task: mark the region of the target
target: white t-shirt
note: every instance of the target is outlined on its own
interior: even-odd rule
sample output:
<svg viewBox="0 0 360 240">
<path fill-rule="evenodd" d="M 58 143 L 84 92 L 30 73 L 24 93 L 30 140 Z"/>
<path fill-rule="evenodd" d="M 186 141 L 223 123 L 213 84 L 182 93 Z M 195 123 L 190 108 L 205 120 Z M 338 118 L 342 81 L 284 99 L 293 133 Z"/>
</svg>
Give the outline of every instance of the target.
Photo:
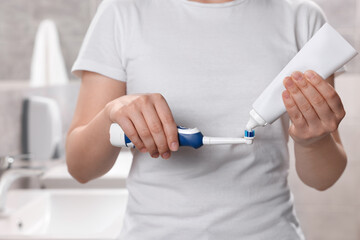
<svg viewBox="0 0 360 240">
<path fill-rule="evenodd" d="M 81 70 L 93 71 L 120 81 L 126 81 L 127 94 L 142 93 L 161 93 L 167 101 L 177 124 L 188 127 L 198 127 L 205 136 L 241 137 L 253 102 L 263 90 L 299 50 L 325 22 L 324 15 L 317 5 L 307 0 L 235 0 L 231 2 L 212 4 L 200 3 L 187 0 L 106 0 L 100 6 L 91 24 L 73 69 L 76 76 L 81 76 Z M 127 182 L 129 197 L 123 228 L 119 239 L 126 240 L 240 240 L 291 240 L 304 239 L 293 209 L 292 195 L 288 186 L 288 116 L 284 116 L 270 126 L 256 129 L 256 138 L 253 145 L 233 145 L 205 146 L 198 149 L 182 147 L 168 160 L 150 158 L 149 153 L 134 152 L 134 158 Z"/>
</svg>

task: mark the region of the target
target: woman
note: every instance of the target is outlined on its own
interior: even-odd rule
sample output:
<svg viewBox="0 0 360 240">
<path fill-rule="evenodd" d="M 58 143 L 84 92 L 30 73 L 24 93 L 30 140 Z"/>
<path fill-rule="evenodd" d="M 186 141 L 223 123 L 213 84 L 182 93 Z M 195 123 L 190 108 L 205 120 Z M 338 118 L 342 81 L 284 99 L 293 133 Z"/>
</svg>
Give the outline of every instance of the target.
<svg viewBox="0 0 360 240">
<path fill-rule="evenodd" d="M 283 100 L 288 113 L 270 126 L 258 129 L 254 145 L 208 146 L 196 150 L 191 148 L 178 148 L 177 131 L 176 125 L 198 128 L 207 135 L 229 137 L 240 137 L 248 119 L 252 102 L 299 50 L 326 21 L 318 6 L 306 0 L 115 0 L 108 0 L 101 4 L 91 24 L 74 67 L 73 71 L 82 81 L 77 107 L 67 140 L 67 160 L 69 171 L 74 178 L 83 183 L 103 175 L 113 166 L 119 151 L 109 143 L 109 127 L 112 122 L 118 123 L 136 147 L 127 183 L 129 198 L 123 229 L 119 238 L 128 240 L 179 239 L 266 239 L 287 240 L 304 239 L 293 209 L 292 197 L 287 183 L 288 165 L 287 139 L 289 134 L 294 139 L 297 173 L 304 183 L 318 190 L 325 190 L 335 183 L 342 173 L 346 165 L 346 156 L 336 129 L 345 114 L 341 101 L 333 87 L 333 76 L 325 81 L 313 71 L 295 72 L 284 80 Z M 289 116 L 293 123 L 289 128 Z"/>
</svg>

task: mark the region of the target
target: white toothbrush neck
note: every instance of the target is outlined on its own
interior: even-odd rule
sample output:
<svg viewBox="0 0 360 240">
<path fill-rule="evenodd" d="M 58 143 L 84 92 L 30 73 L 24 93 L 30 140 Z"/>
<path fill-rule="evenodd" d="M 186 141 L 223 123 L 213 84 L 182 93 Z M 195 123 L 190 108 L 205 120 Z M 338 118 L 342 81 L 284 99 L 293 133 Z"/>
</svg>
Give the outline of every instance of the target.
<svg viewBox="0 0 360 240">
<path fill-rule="evenodd" d="M 231 144 L 252 144 L 253 142 L 253 140 L 252 139 L 240 138 L 230 138 L 214 137 L 210 137 L 204 136 L 203 139 L 203 144 L 206 145 L 214 145 Z"/>
</svg>

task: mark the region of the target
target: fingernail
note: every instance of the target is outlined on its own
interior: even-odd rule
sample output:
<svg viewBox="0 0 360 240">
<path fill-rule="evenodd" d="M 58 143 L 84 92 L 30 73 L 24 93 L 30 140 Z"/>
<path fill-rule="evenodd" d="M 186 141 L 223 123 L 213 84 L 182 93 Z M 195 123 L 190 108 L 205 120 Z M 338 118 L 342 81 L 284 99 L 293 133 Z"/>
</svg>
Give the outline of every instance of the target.
<svg viewBox="0 0 360 240">
<path fill-rule="evenodd" d="M 309 80 L 313 78 L 314 76 L 314 75 L 311 71 L 307 71 L 306 70 L 305 75 Z"/>
<path fill-rule="evenodd" d="M 292 74 L 292 78 L 297 81 L 301 81 L 302 79 L 302 74 L 299 72 L 293 72 Z"/>
<path fill-rule="evenodd" d="M 143 147 L 143 149 L 142 147 L 140 151 L 143 153 L 145 153 L 147 151 L 145 147 Z"/>
<path fill-rule="evenodd" d="M 177 142 L 173 142 L 172 144 L 171 142 L 171 149 L 172 151 L 176 151 L 178 149 L 178 145 Z"/>
<path fill-rule="evenodd" d="M 157 151 L 155 154 L 154 152 L 151 156 L 154 158 L 158 158 L 159 157 L 159 153 Z"/>
<path fill-rule="evenodd" d="M 166 152 L 162 154 L 162 158 L 164 159 L 168 159 L 170 155 L 169 152 Z"/>
<path fill-rule="evenodd" d="M 289 87 L 293 86 L 294 83 L 291 78 L 287 78 L 285 82 L 285 84 Z"/>
</svg>

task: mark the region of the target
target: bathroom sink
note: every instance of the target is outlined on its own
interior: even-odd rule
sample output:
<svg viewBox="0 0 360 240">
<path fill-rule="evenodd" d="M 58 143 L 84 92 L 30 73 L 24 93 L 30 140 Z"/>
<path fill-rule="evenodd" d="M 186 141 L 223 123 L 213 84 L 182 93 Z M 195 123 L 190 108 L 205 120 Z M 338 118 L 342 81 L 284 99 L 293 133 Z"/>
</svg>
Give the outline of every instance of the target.
<svg viewBox="0 0 360 240">
<path fill-rule="evenodd" d="M 126 207 L 127 199 L 127 189 L 58 189 L 50 190 L 32 189 L 24 190 L 12 190 L 8 192 L 6 207 L 6 211 L 0 214 L 0 239 L 54 239 L 58 240 L 65 239 L 69 240 L 82 239 L 99 239 L 103 240 L 112 239 L 116 239 L 120 232 L 122 227 L 122 222 Z"/>
<path fill-rule="evenodd" d="M 101 177 L 90 181 L 85 184 L 82 184 L 78 182 L 69 174 L 65 160 L 59 164 L 48 169 L 45 173 L 40 179 L 41 186 L 45 188 L 53 189 L 54 188 L 58 189 L 81 188 L 126 188 L 126 180 L 128 176 L 132 162 L 133 154 L 132 156 L 131 150 L 123 148 L 120 152 L 116 161 L 114 165 L 110 171 Z"/>
</svg>

